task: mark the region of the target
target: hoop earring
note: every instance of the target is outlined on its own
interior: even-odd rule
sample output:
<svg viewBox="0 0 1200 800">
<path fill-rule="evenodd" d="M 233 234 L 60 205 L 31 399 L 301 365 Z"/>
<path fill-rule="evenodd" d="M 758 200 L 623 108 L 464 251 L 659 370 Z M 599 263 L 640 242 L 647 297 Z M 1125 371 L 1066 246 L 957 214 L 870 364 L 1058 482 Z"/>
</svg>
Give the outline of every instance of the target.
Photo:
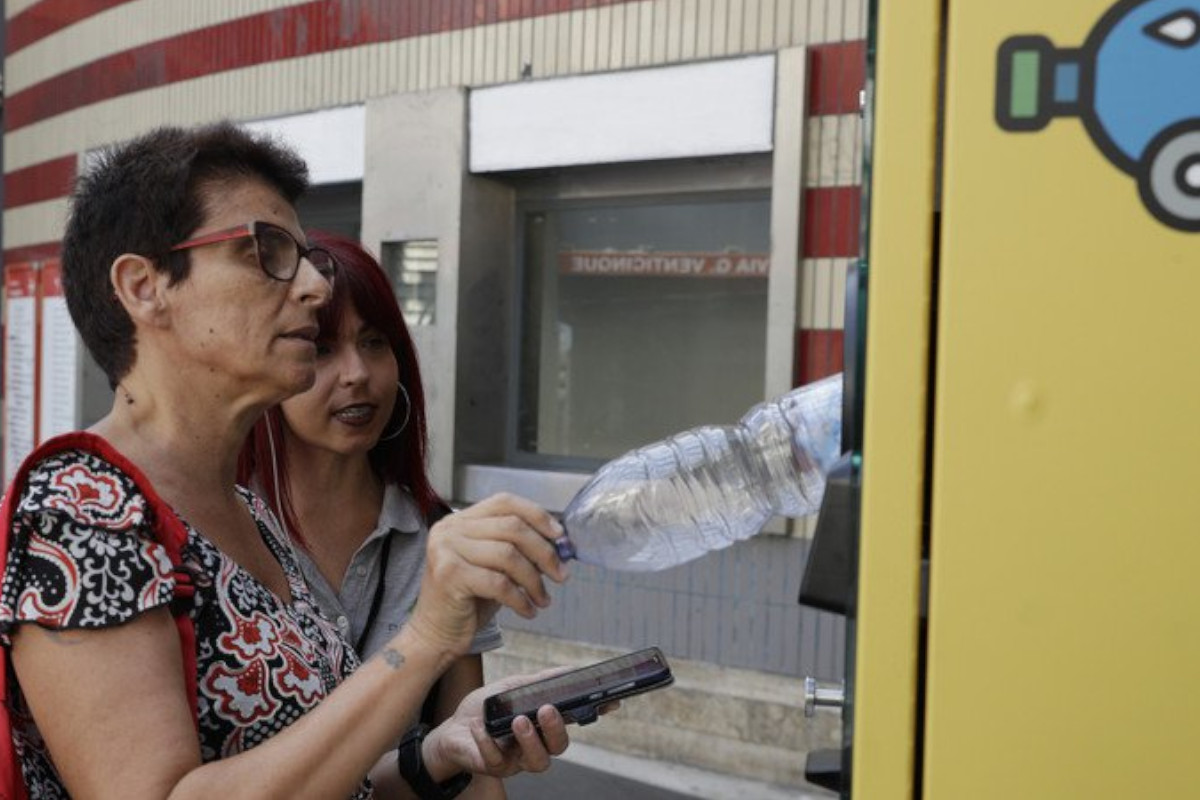
<svg viewBox="0 0 1200 800">
<path fill-rule="evenodd" d="M 397 385 L 400 391 L 403 395 L 406 403 L 406 409 L 403 422 L 395 431 L 385 436 L 380 436 L 379 442 L 385 442 L 393 440 L 401 434 L 405 429 L 410 418 L 412 406 L 409 395 L 403 384 L 397 380 Z"/>
</svg>

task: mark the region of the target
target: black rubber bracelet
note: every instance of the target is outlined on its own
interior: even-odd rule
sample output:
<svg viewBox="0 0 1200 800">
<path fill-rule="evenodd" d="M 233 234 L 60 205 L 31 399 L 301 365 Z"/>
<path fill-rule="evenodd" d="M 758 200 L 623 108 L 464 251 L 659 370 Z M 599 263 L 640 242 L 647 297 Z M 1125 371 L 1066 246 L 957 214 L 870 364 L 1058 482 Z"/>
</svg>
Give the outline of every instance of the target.
<svg viewBox="0 0 1200 800">
<path fill-rule="evenodd" d="M 422 752 L 422 744 L 430 729 L 429 725 L 417 724 L 405 734 L 397 748 L 399 774 L 410 787 L 420 800 L 450 800 L 458 795 L 470 784 L 472 777 L 470 773 L 462 772 L 440 783 L 436 782 L 428 772 L 423 762 Z"/>
</svg>

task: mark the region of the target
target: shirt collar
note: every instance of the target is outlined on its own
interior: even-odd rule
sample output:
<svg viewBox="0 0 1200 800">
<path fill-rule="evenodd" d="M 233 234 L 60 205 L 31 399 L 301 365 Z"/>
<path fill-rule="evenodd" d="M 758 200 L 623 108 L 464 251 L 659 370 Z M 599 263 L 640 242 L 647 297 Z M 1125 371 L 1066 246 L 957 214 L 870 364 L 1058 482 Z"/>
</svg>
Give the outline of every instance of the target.
<svg viewBox="0 0 1200 800">
<path fill-rule="evenodd" d="M 376 533 L 392 530 L 409 533 L 416 533 L 421 530 L 422 522 L 418 507 L 410 493 L 392 482 L 385 484 L 385 491 L 380 513 L 376 528 Z"/>
</svg>

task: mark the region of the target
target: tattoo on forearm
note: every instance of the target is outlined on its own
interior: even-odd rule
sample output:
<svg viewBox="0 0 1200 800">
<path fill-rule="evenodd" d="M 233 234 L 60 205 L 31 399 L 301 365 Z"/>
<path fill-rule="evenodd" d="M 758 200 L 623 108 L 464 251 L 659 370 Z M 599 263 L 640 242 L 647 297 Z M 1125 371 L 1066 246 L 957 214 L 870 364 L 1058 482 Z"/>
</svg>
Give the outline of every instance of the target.
<svg viewBox="0 0 1200 800">
<path fill-rule="evenodd" d="M 385 649 L 380 653 L 383 659 L 392 669 L 399 669 L 406 659 L 399 651 L 391 647 Z"/>
</svg>

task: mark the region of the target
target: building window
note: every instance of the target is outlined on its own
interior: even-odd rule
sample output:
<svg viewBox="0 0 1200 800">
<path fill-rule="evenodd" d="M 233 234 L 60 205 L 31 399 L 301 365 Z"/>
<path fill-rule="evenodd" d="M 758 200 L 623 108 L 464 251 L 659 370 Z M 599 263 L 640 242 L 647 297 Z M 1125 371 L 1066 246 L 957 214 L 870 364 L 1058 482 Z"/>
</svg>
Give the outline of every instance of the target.
<svg viewBox="0 0 1200 800">
<path fill-rule="evenodd" d="M 362 181 L 349 181 L 348 182 L 314 185 L 301 197 L 296 206 L 301 223 L 306 231 L 321 231 L 335 233 L 357 240 L 361 237 L 362 217 Z"/>
<path fill-rule="evenodd" d="M 750 406 L 761 399 L 765 366 L 770 203 L 768 192 L 759 190 L 579 201 L 532 201 L 521 206 L 523 278 L 516 448 L 518 460 L 577 462 L 583 467 L 695 425 L 733 422 Z"/>
<path fill-rule="evenodd" d="M 439 249 L 437 240 L 424 239 L 403 241 L 385 241 L 382 245 L 382 263 L 388 275 L 405 320 L 409 326 L 432 326 L 436 321 L 436 287 Z"/>
</svg>

